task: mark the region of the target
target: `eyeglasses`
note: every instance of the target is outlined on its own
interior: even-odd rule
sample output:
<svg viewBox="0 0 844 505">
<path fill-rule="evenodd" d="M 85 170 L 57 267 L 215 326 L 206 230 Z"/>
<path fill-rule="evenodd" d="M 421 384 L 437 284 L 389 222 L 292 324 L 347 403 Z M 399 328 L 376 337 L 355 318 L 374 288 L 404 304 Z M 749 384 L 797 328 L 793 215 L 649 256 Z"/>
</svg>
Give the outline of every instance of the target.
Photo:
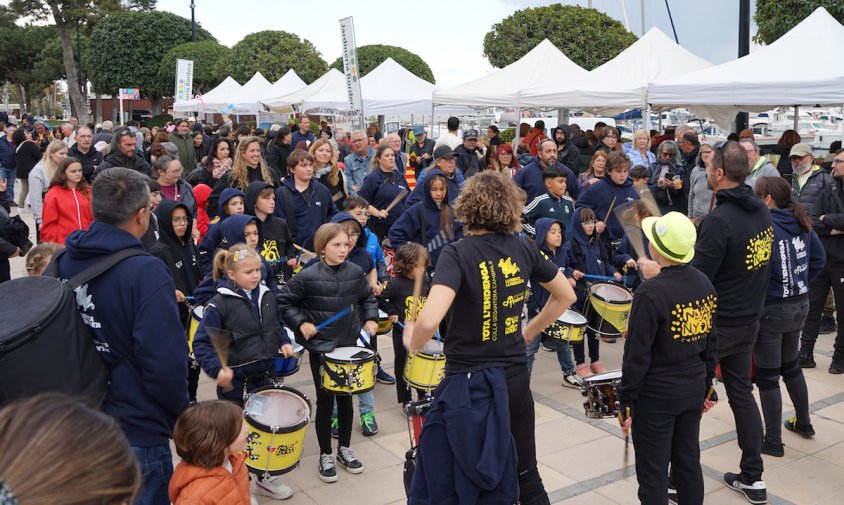
<svg viewBox="0 0 844 505">
<path fill-rule="evenodd" d="M 832 164 L 839 164 L 844 163 L 844 159 L 833 159 L 832 162 Z"/>
<path fill-rule="evenodd" d="M 349 234 L 350 238 L 354 239 L 358 239 L 359 238 L 361 234 L 359 233 L 351 233 Z"/>
<path fill-rule="evenodd" d="M 596 220 L 586 220 L 588 221 L 583 221 L 582 224 L 587 225 L 595 225 L 599 222 Z"/>
<path fill-rule="evenodd" d="M 188 219 L 187 217 L 174 217 L 176 218 L 172 218 L 172 223 L 175 224 L 187 224 L 189 220 Z"/>
</svg>

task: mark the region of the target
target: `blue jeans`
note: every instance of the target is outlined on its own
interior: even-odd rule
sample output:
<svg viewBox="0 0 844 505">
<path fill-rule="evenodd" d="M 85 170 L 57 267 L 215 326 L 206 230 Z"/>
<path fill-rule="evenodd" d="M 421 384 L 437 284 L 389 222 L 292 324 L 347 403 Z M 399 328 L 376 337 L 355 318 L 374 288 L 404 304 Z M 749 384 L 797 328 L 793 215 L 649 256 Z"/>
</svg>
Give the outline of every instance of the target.
<svg viewBox="0 0 844 505">
<path fill-rule="evenodd" d="M 168 486 L 173 473 L 172 456 L 169 444 L 164 446 L 146 447 L 132 447 L 133 451 L 139 462 L 142 474 L 142 486 L 134 505 L 169 505 Z"/>
<path fill-rule="evenodd" d="M 526 345 L 527 366 L 529 372 L 532 372 L 534 357 L 538 350 L 543 337 L 545 338 L 545 345 L 550 348 L 555 350 L 562 371 L 567 374 L 575 372 L 575 366 L 571 352 L 571 346 L 568 342 L 548 337 L 544 337 L 543 333 L 534 338 L 530 343 Z"/>
<path fill-rule="evenodd" d="M 358 397 L 359 407 L 359 411 L 360 415 L 361 415 L 374 411 L 374 397 L 372 389 L 370 391 L 356 395 L 354 395 Z M 338 415 L 337 405 L 335 400 L 332 414 L 332 418 L 336 418 Z"/>
<path fill-rule="evenodd" d="M 16 169 L 0 168 L 0 176 L 6 180 L 7 184 L 7 192 L 9 196 L 10 202 L 14 200 L 14 188 L 16 180 Z"/>
</svg>

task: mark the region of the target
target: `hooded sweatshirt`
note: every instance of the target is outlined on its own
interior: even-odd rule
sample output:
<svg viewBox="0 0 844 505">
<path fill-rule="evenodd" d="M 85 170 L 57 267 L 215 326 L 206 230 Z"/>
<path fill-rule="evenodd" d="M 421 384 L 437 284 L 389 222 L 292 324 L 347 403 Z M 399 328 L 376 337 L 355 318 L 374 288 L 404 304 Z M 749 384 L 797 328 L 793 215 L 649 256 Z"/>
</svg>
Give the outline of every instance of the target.
<svg viewBox="0 0 844 505">
<path fill-rule="evenodd" d="M 566 264 L 566 257 L 565 246 L 567 234 L 565 228 L 565 224 L 559 220 L 552 218 L 543 218 L 538 219 L 535 224 L 536 234 L 536 244 L 542 254 L 559 267 L 564 268 Z M 531 296 L 528 302 L 529 308 L 529 314 L 537 313 L 542 308 L 550 297 L 550 293 L 539 284 L 535 286 L 531 285 Z M 563 235 L 563 240 L 558 248 L 554 252 L 548 245 L 545 240 L 548 232 L 553 224 L 560 224 Z"/>
<path fill-rule="evenodd" d="M 232 455 L 228 458 L 232 468 L 231 472 L 223 466 L 208 469 L 192 465 L 182 460 L 176 467 L 169 483 L 169 500 L 175 505 L 250 505 L 249 482 L 249 473 L 245 464 L 246 452 L 236 455 Z"/>
<path fill-rule="evenodd" d="M 368 275 L 375 267 L 374 261 L 366 248 L 364 229 L 353 215 L 344 212 L 339 212 L 332 217 L 331 222 L 336 223 L 354 222 L 357 229 L 360 234 L 352 250 L 348 253 L 347 260 L 361 268 L 364 273 Z"/>
<path fill-rule="evenodd" d="M 208 232 L 199 245 L 200 260 L 203 271 L 210 272 L 212 267 L 214 251 L 219 247 L 223 237 L 222 235 L 221 224 L 229 215 L 226 209 L 226 205 L 231 198 L 238 196 L 245 198 L 245 194 L 239 190 L 234 188 L 226 188 L 222 193 L 219 200 L 217 214 L 219 218 L 209 225 Z"/>
<path fill-rule="evenodd" d="M 773 235 L 771 214 L 767 208 L 748 186 L 743 183 L 734 188 L 716 191 L 717 206 L 701 223 L 691 264 L 709 277 L 718 292 L 718 309 L 716 317 L 718 326 L 733 327 L 748 325 L 757 321 L 763 305 L 769 281 Z M 736 345 L 750 348 L 756 335 L 748 335 L 745 342 L 729 342 L 719 339 L 718 349 L 729 349 Z"/>
<path fill-rule="evenodd" d="M 284 270 L 288 259 L 295 257 L 296 253 L 293 243 L 293 237 L 286 221 L 271 214 L 262 220 L 257 217 L 255 206 L 261 191 L 267 188 L 273 189 L 273 186 L 262 181 L 255 181 L 248 185 L 245 196 L 245 211 L 247 215 L 256 216 L 259 231 L 260 251 L 265 262 L 272 270 L 278 280 Z"/>
<path fill-rule="evenodd" d="M 632 180 L 628 176 L 621 185 L 614 183 L 608 173 L 597 182 L 589 186 L 580 196 L 576 202 L 577 208 L 584 207 L 592 209 L 600 221 L 606 222 L 606 232 L 611 240 L 620 240 L 624 235 L 624 230 L 614 211 L 624 204 L 640 199 L 640 195 L 634 186 Z M 579 219 L 572 217 L 572 228 L 576 230 Z M 612 216 L 606 216 L 612 204 Z"/>
<path fill-rule="evenodd" d="M 552 137 L 557 143 L 558 151 L 557 160 L 571 170 L 574 174 L 579 174 L 582 166 L 582 161 L 580 151 L 571 141 L 570 125 L 565 124 L 560 124 L 552 131 Z M 565 140 L 562 144 L 557 141 L 556 135 L 558 130 L 564 132 L 565 136 Z"/>
<path fill-rule="evenodd" d="M 196 200 L 197 208 L 197 213 L 196 217 L 197 221 L 197 227 L 200 233 L 198 242 L 201 243 L 208 230 L 210 219 L 206 210 L 207 201 L 212 189 L 211 187 L 205 184 L 197 184 L 193 189 L 193 193 Z"/>
<path fill-rule="evenodd" d="M 129 257 L 76 291 L 83 319 L 88 325 L 106 364 L 112 367 L 128 350 L 133 351 L 129 358 L 111 371 L 109 388 L 103 407 L 104 412 L 116 418 L 133 447 L 150 447 L 167 445 L 177 417 L 188 404 L 187 377 L 188 350 L 174 295 L 175 285 L 167 268 L 159 259 L 149 256 Z M 89 230 L 73 232 L 66 241 L 67 253 L 60 259 L 58 267 L 59 277 L 63 280 L 69 279 L 108 255 L 127 248 L 143 250 L 141 242 L 128 232 L 96 220 Z"/>
<path fill-rule="evenodd" d="M 585 274 L 605 276 L 613 276 L 617 271 L 609 260 L 607 251 L 602 240 L 598 239 L 597 232 L 590 237 L 587 236 L 581 224 L 580 209 L 576 209 L 572 217 L 572 237 L 566 241 L 564 246 L 565 262 L 564 274 L 569 278 L 573 278 L 573 270 L 578 270 Z M 576 307 L 581 310 L 585 301 L 586 289 L 586 280 L 582 278 L 576 282 L 575 290 L 577 297 Z"/>
<path fill-rule="evenodd" d="M 414 204 L 404 212 L 389 230 L 390 245 L 395 250 L 407 242 L 414 242 L 427 248 L 431 255 L 431 265 L 435 267 L 441 248 L 449 242 L 463 238 L 462 224 L 452 217 L 451 221 L 452 231 L 452 237 L 441 235 L 440 224 L 442 210 L 440 205 L 435 202 L 431 196 L 430 183 L 432 176 L 436 175 L 445 176 L 439 169 L 432 169 L 422 183 L 423 200 Z M 450 205 L 454 198 L 451 194 L 452 188 L 447 184 L 446 205 Z"/>
<path fill-rule="evenodd" d="M 197 249 L 191 238 L 193 219 L 187 206 L 183 203 L 163 199 L 155 211 L 159 224 L 159 239 L 149 252 L 163 261 L 168 267 L 173 277 L 177 289 L 189 297 L 204 277 L 200 268 Z M 177 236 L 172 224 L 172 214 L 178 207 L 185 210 L 188 221 L 185 235 L 181 237 Z"/>
<path fill-rule="evenodd" d="M 417 175 L 415 187 L 405 201 L 405 208 L 408 208 L 417 203 L 423 201 L 426 191 L 424 186 L 424 182 L 428 172 L 438 168 L 434 163 L 429 169 L 424 169 Z M 446 178 L 448 185 L 448 200 L 450 204 L 459 196 L 462 185 L 466 180 L 459 168 L 455 168 L 455 172 L 450 176 L 443 174 Z"/>
<path fill-rule="evenodd" d="M 821 272 L 826 262 L 826 255 L 822 244 L 816 233 L 812 230 L 805 232 L 801 229 L 799 223 L 791 210 L 777 209 L 771 209 L 774 236 L 771 261 L 770 278 L 766 295 L 766 304 L 793 297 L 807 295 L 810 282 Z"/>
</svg>

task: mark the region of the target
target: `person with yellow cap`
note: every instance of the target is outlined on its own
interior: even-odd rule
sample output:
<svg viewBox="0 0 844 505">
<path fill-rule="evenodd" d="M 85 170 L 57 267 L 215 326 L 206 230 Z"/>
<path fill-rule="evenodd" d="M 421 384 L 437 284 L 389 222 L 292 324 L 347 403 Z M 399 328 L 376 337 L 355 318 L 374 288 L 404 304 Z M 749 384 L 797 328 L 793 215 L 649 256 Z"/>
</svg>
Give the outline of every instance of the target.
<svg viewBox="0 0 844 505">
<path fill-rule="evenodd" d="M 668 467 L 671 462 L 673 483 L 682 503 L 702 505 L 704 493 L 703 478 L 700 464 L 699 433 L 701 413 L 710 410 L 718 400 L 716 396 L 707 396 L 715 371 L 715 339 L 712 331 L 717 303 L 716 291 L 708 277 L 689 264 L 695 254 L 696 228 L 686 216 L 676 211 L 661 217 L 646 217 L 641 224 L 648 241 L 649 256 L 661 267 L 659 274 L 643 282 L 635 293 L 624 348 L 619 406 L 623 417 L 622 428 L 626 435 L 632 427 L 639 500 L 643 505 L 664 504 L 668 501 Z"/>
</svg>

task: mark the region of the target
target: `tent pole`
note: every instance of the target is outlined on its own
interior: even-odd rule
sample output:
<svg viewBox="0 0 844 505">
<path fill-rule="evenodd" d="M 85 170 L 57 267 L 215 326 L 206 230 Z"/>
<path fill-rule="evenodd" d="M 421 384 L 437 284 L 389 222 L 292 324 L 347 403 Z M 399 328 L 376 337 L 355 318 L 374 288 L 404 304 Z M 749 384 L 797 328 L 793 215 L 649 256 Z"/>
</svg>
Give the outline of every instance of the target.
<svg viewBox="0 0 844 505">
<path fill-rule="evenodd" d="M 798 132 L 799 120 L 799 107 L 795 105 L 793 108 L 793 112 L 794 116 L 793 121 L 793 129 Z"/>
<path fill-rule="evenodd" d="M 435 111 L 435 105 L 433 101 L 432 102 L 432 108 L 431 127 L 431 136 L 435 135 L 434 134 L 434 129 L 435 121 L 434 117 Z M 423 123 L 424 121 L 424 116 L 423 118 Z"/>
<path fill-rule="evenodd" d="M 513 143 L 513 150 L 517 158 L 518 157 L 518 153 L 519 139 L 521 119 L 520 114 L 521 111 L 519 97 L 517 94 L 516 107 L 516 125 Z"/>
</svg>

